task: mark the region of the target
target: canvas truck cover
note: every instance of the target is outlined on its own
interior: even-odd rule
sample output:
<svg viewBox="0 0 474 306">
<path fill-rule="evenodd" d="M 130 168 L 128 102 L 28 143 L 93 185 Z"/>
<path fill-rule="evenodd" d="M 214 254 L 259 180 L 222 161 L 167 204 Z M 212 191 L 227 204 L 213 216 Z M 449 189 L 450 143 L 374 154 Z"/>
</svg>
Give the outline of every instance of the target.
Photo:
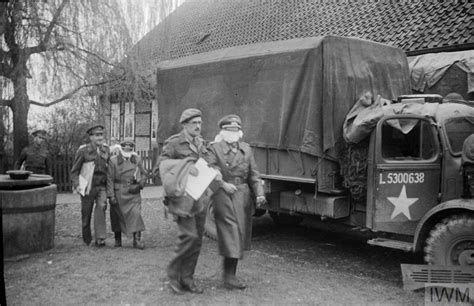
<svg viewBox="0 0 474 306">
<path fill-rule="evenodd" d="M 387 99 L 395 99 L 398 95 L 410 93 L 408 65 L 404 52 L 397 48 L 361 39 L 326 36 L 261 43 L 216 50 L 160 63 L 157 72 L 158 127 L 157 142 L 162 143 L 171 135 L 180 131 L 179 118 L 182 111 L 187 108 L 199 108 L 203 114 L 203 137 L 208 140 L 213 140 L 218 131 L 217 121 L 226 114 L 235 114 L 242 116 L 244 140 L 254 146 L 302 152 L 319 157 L 331 157 L 331 150 L 342 136 L 343 123 L 347 113 L 362 94 L 369 92 L 375 97 L 379 95 Z"/>
</svg>

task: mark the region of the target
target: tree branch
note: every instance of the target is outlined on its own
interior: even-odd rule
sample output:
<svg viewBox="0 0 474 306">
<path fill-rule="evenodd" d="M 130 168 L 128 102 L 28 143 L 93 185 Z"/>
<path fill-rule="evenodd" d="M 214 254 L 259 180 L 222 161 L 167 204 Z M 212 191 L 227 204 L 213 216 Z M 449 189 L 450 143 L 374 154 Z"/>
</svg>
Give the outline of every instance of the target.
<svg viewBox="0 0 474 306">
<path fill-rule="evenodd" d="M 0 76 L 8 78 L 10 78 L 11 73 L 13 70 L 11 66 L 5 63 L 0 63 Z"/>
<path fill-rule="evenodd" d="M 59 19 L 64 8 L 69 2 L 69 0 L 63 0 L 63 1 L 59 6 L 46 30 L 45 37 L 42 43 L 43 43 L 47 45 L 49 42 L 50 41 L 53 28 L 55 27 L 58 22 L 58 18 Z"/>
<path fill-rule="evenodd" d="M 52 32 L 54 28 L 58 23 L 58 19 L 59 19 L 64 8 L 69 2 L 69 0 L 63 0 L 56 11 L 53 17 L 46 30 L 44 37 L 44 39 L 38 43 L 38 45 L 31 47 L 26 48 L 25 50 L 27 55 L 30 55 L 36 53 L 40 53 L 46 51 L 51 39 Z"/>
<path fill-rule="evenodd" d="M 113 80 L 108 80 L 92 84 L 84 84 L 82 85 L 77 87 L 71 91 L 60 98 L 48 103 L 42 103 L 37 101 L 31 100 L 30 99 L 30 104 L 44 107 L 48 107 L 52 105 L 56 104 L 62 101 L 69 99 L 76 93 L 82 89 L 84 88 L 98 86 L 115 81 L 117 80 L 115 79 Z"/>
<path fill-rule="evenodd" d="M 13 100 L 11 99 L 0 99 L 0 107 L 6 107 L 4 106 L 10 107 L 12 106 Z"/>
</svg>

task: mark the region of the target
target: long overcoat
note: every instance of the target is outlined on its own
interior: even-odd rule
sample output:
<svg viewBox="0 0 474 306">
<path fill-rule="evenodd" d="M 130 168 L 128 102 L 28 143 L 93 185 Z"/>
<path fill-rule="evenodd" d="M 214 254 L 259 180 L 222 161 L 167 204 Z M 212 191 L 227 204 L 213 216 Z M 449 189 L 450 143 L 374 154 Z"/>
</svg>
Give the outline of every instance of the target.
<svg viewBox="0 0 474 306">
<path fill-rule="evenodd" d="M 118 205 L 111 207 L 117 214 L 119 218 L 120 228 L 122 232 L 128 235 L 145 230 L 144 223 L 141 214 L 141 196 L 139 191 L 130 192 L 131 187 L 139 186 L 143 187 L 146 181 L 146 171 L 143 166 L 141 158 L 137 155 L 133 154 L 129 159 L 125 159 L 120 153 L 118 155 L 111 157 L 108 165 L 107 188 L 107 197 L 114 197 L 118 201 Z"/>
<path fill-rule="evenodd" d="M 210 153 L 209 160 L 209 165 L 220 170 L 223 177 L 223 181 L 234 184 L 238 190 L 233 194 L 228 194 L 221 188 L 217 189 L 212 197 L 214 209 L 217 231 L 219 252 L 223 256 L 231 258 L 243 258 L 243 251 L 249 250 L 251 246 L 252 226 L 252 216 L 254 212 L 254 197 L 264 195 L 263 188 L 260 177 L 251 148 L 246 142 L 238 142 L 236 153 L 225 141 L 211 143 L 209 149 Z"/>
</svg>

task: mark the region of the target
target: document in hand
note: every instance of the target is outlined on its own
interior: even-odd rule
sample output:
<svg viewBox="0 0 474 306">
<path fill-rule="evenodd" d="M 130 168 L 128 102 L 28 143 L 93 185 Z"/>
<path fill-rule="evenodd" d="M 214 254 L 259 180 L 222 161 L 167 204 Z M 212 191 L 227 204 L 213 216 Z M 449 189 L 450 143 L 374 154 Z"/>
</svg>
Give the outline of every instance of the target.
<svg viewBox="0 0 474 306">
<path fill-rule="evenodd" d="M 198 200 L 210 184 L 217 174 L 217 170 L 210 168 L 205 160 L 200 157 L 194 165 L 198 170 L 199 172 L 197 176 L 189 175 L 188 178 L 185 190 L 194 200 Z"/>
<path fill-rule="evenodd" d="M 93 175 L 95 166 L 94 161 L 90 161 L 92 162 L 87 162 L 83 163 L 79 177 L 79 180 L 78 193 L 82 196 L 88 195 L 91 188 L 92 180 Z"/>
</svg>

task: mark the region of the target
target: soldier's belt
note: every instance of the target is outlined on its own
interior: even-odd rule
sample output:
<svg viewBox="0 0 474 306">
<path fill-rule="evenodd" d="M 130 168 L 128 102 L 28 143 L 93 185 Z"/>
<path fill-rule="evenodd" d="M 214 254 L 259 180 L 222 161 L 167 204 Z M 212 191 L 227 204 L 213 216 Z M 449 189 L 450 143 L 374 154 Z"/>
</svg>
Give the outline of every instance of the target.
<svg viewBox="0 0 474 306">
<path fill-rule="evenodd" d="M 224 181 L 228 183 L 234 184 L 235 185 L 246 184 L 247 182 L 247 178 L 239 177 L 226 177 L 228 178 L 224 178 Z"/>
<path fill-rule="evenodd" d="M 114 180 L 114 183 L 117 184 L 131 185 L 132 183 L 132 181 L 130 180 Z"/>
</svg>

